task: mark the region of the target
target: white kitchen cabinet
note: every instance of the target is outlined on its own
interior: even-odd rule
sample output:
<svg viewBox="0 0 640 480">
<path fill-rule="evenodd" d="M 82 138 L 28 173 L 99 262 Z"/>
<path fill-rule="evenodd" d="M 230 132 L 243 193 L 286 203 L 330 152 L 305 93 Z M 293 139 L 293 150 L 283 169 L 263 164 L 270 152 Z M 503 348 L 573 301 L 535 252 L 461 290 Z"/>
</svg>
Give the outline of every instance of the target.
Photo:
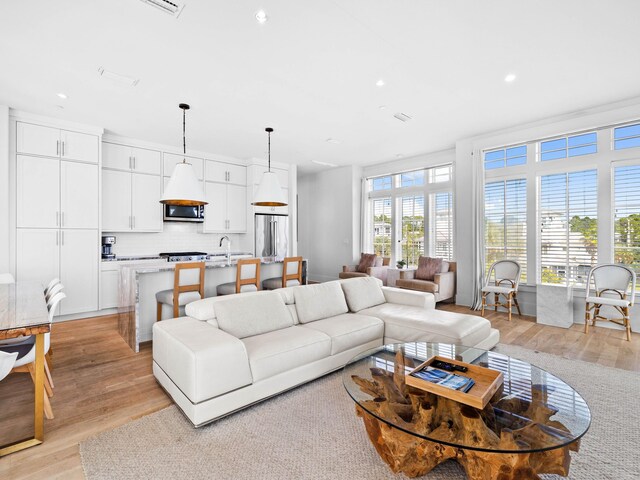
<svg viewBox="0 0 640 480">
<path fill-rule="evenodd" d="M 68 160 L 82 161 L 97 164 L 99 160 L 99 151 L 100 145 L 98 136 L 65 130 L 60 130 L 60 150 L 61 158 Z"/>
<path fill-rule="evenodd" d="M 64 228 L 90 228 L 97 229 L 99 225 L 99 204 L 97 192 L 99 188 L 98 165 L 64 161 L 60 161 L 60 226 Z"/>
<path fill-rule="evenodd" d="M 67 296 L 62 302 L 58 313 L 63 315 L 98 310 L 98 268 L 100 248 L 97 230 L 47 229 L 17 228 L 17 250 L 16 260 L 18 281 L 36 281 L 45 286 L 54 278 L 60 278 L 65 288 L 64 291 Z"/>
<path fill-rule="evenodd" d="M 162 231 L 163 225 L 163 206 L 160 202 L 161 194 L 161 177 L 153 175 L 140 174 L 134 173 L 131 176 L 131 199 L 132 227 L 133 231 L 149 231 L 153 232 Z"/>
<path fill-rule="evenodd" d="M 17 227 L 46 228 L 55 228 L 59 226 L 60 216 L 59 202 L 60 194 L 60 162 L 56 159 L 17 155 Z"/>
<path fill-rule="evenodd" d="M 103 169 L 102 176 L 102 231 L 116 232 L 131 231 L 131 209 L 132 189 L 131 173 L 127 172 L 109 170 Z"/>
<path fill-rule="evenodd" d="M 209 182 L 205 183 L 205 195 L 208 203 L 205 207 L 205 220 L 203 230 L 206 233 L 217 233 L 221 232 L 230 233 L 244 233 L 247 229 L 247 218 L 246 187 L 235 185 Z"/>
<path fill-rule="evenodd" d="M 81 230 L 61 229 L 60 234 L 60 272 L 59 277 L 65 287 L 66 298 L 61 304 L 60 313 L 64 315 L 98 310 L 98 284 L 99 274 L 98 269 L 100 248 L 98 230 Z"/>
<path fill-rule="evenodd" d="M 174 170 L 175 165 L 182 162 L 185 157 L 187 162 L 191 164 L 199 180 L 204 180 L 204 160 L 201 158 L 168 153 L 164 153 L 163 166 L 164 171 L 163 175 L 170 178 Z"/>
<path fill-rule="evenodd" d="M 63 159 L 80 161 L 97 164 L 99 160 L 99 136 L 76 132 L 22 122 L 17 122 L 16 130 L 17 134 L 16 143 L 17 153 L 24 154 L 63 158 Z"/>
<path fill-rule="evenodd" d="M 230 183 L 238 185 L 246 186 L 247 176 L 247 170 L 246 166 L 231 164 L 209 160 L 205 160 L 205 177 L 206 181 L 224 183 Z"/>
<path fill-rule="evenodd" d="M 160 175 L 162 166 L 161 157 L 161 153 L 158 151 L 136 147 L 117 144 L 109 142 L 103 142 L 103 168 L 106 168 L 158 175 Z"/>
<path fill-rule="evenodd" d="M 119 267 L 117 265 L 105 267 L 105 264 L 116 264 L 116 262 L 102 262 L 102 266 L 100 276 L 100 289 L 99 306 L 100 310 L 110 308 L 116 308 L 118 305 L 118 289 L 120 273 Z"/>
<path fill-rule="evenodd" d="M 130 231 L 147 232 L 161 232 L 163 227 L 162 206 L 159 202 L 161 193 L 161 177 L 154 175 L 150 175 L 103 169 L 103 175 L 102 230 L 112 232 L 126 232 Z"/>
<path fill-rule="evenodd" d="M 16 281 L 32 281 L 40 283 L 44 289 L 52 279 L 59 278 L 60 252 L 60 229 L 50 229 L 18 228 L 16 232 Z"/>
</svg>

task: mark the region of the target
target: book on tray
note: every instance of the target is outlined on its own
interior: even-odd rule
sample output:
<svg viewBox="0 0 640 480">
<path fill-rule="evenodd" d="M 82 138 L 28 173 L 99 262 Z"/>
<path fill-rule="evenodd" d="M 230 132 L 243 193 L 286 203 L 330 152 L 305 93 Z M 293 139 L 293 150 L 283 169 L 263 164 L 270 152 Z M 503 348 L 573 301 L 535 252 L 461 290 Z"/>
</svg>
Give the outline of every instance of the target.
<svg viewBox="0 0 640 480">
<path fill-rule="evenodd" d="M 467 393 L 475 383 L 473 379 L 445 371 L 430 366 L 426 366 L 419 370 L 412 372 L 411 375 L 417 378 L 454 390 L 458 390 Z"/>
</svg>

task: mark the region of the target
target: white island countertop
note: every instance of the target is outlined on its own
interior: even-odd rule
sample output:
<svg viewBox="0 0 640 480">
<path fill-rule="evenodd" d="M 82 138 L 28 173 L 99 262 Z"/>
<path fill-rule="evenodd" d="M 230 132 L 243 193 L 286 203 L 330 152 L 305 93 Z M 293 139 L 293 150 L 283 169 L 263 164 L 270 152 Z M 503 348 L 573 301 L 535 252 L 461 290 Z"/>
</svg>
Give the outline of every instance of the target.
<svg viewBox="0 0 640 480">
<path fill-rule="evenodd" d="M 134 351 L 139 352 L 139 343 L 152 340 L 152 328 L 156 320 L 157 311 L 155 294 L 159 291 L 173 288 L 175 266 L 177 262 L 169 262 L 161 258 L 139 258 L 137 262 L 132 258 L 117 264 L 120 268 L 118 316 L 119 332 Z M 216 285 L 236 281 L 237 258 L 247 257 L 251 255 L 233 254 L 229 264 L 223 256 L 216 255 L 216 260 L 205 261 L 205 298 L 216 296 Z M 283 259 L 274 257 L 261 257 L 260 280 L 281 277 Z M 306 284 L 307 261 L 303 260 L 303 284 Z"/>
</svg>

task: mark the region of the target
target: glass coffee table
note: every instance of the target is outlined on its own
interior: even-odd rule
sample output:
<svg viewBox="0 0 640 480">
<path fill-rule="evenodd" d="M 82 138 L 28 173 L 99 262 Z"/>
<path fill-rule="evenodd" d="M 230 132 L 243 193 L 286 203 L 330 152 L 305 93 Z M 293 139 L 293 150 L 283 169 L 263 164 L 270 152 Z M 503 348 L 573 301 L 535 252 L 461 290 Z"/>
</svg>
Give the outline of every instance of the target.
<svg viewBox="0 0 640 480">
<path fill-rule="evenodd" d="M 589 407 L 579 393 L 559 378 L 531 364 L 495 352 L 447 344 L 416 342 L 412 343 L 386 345 L 360 354 L 343 367 L 343 384 L 356 404 L 356 414 L 363 419 L 367 433 L 378 453 L 394 472 L 401 472 L 410 477 L 417 477 L 425 474 L 446 460 L 454 460 L 462 465 L 470 479 L 530 480 L 540 478 L 539 474 L 547 473 L 567 476 L 571 459 L 568 451 L 578 451 L 580 438 L 587 432 L 591 419 Z M 435 355 L 478 365 L 502 372 L 505 381 L 483 410 L 479 410 L 440 396 L 406 385 L 404 376 L 415 367 Z"/>
</svg>

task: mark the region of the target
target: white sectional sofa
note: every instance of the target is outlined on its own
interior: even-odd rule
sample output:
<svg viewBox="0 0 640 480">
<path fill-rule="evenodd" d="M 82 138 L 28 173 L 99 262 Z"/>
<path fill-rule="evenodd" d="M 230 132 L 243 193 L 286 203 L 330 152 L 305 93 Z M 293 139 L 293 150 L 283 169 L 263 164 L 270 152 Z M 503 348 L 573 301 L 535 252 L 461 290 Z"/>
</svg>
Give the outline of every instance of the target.
<svg viewBox="0 0 640 480">
<path fill-rule="evenodd" d="M 423 341 L 450 343 L 489 349 L 499 342 L 499 332 L 481 317 L 436 310 L 433 294 L 384 287 L 373 276 L 326 283 L 204 299 L 186 305 L 186 317 L 157 322 L 153 328 L 153 370 L 155 377 L 195 426 L 202 425 L 252 404 L 341 368 L 354 356 L 369 349 L 388 343 Z"/>
</svg>

